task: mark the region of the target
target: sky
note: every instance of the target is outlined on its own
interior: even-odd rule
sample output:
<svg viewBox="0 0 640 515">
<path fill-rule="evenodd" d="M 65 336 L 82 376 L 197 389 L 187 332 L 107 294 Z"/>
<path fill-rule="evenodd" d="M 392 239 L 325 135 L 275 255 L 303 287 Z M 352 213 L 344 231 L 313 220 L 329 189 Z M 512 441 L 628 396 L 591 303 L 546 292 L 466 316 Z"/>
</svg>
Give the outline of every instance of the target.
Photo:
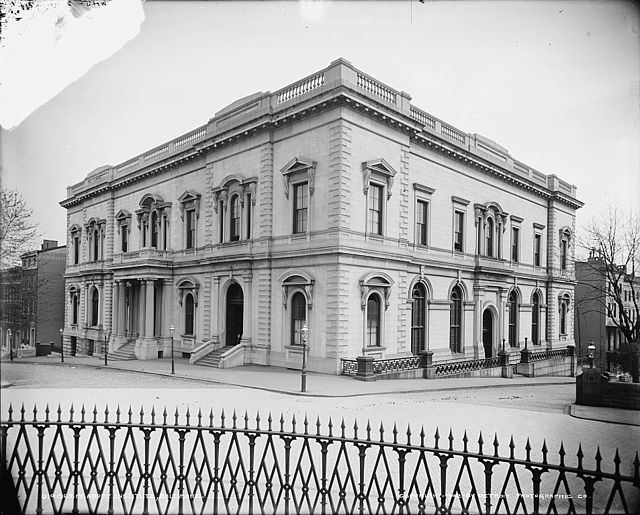
<svg viewBox="0 0 640 515">
<path fill-rule="evenodd" d="M 577 214 L 578 230 L 614 202 L 624 209 L 638 208 L 640 193 L 640 11 L 632 2 L 588 1 L 419 2 L 415 1 L 335 2 L 310 0 L 299 2 L 144 2 L 141 13 L 131 13 L 131 24 L 121 23 L 122 15 L 100 19 L 101 28 L 82 32 L 83 44 L 59 45 L 60 33 L 54 36 L 58 53 L 33 51 L 15 67 L 3 66 L 18 87 L 4 93 L 4 107 L 24 104 L 17 101 L 45 102 L 12 129 L 1 131 L 2 185 L 20 190 L 31 207 L 43 238 L 66 241 L 66 213 L 58 204 L 66 197 L 66 187 L 78 182 L 98 166 L 119 163 L 201 125 L 233 101 L 258 91 L 274 91 L 323 68 L 339 57 L 395 89 L 409 92 L 413 104 L 468 133 L 480 133 L 506 148 L 513 157 L 546 174 L 553 173 L 577 187 L 578 198 L 586 204 Z M 58 88 L 46 102 L 20 83 L 22 72 L 31 86 Z M 89 18 L 75 14 L 65 26 L 58 13 L 56 30 Z"/>
</svg>

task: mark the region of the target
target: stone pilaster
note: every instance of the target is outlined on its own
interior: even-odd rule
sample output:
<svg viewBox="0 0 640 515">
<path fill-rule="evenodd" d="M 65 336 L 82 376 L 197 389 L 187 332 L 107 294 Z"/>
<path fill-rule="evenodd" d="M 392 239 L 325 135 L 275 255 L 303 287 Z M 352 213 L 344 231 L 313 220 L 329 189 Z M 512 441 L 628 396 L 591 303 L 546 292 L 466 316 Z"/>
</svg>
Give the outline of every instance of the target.
<svg viewBox="0 0 640 515">
<path fill-rule="evenodd" d="M 348 292 L 350 284 L 348 273 L 337 264 L 327 266 L 326 285 L 327 292 L 326 299 L 326 358 L 332 358 L 347 357 L 349 353 L 349 335 L 350 321 L 353 328 L 360 327 L 360 320 L 349 320 L 350 305 Z M 352 351 L 353 355 L 361 354 L 363 334 L 357 329 L 353 334 L 358 335 L 355 347 Z"/>
<path fill-rule="evenodd" d="M 273 197 L 274 179 L 273 156 L 273 144 L 269 142 L 261 146 L 260 155 L 259 192 L 259 211 L 260 215 L 259 226 L 259 233 L 260 237 L 268 237 L 272 235 L 273 229 Z"/>
<path fill-rule="evenodd" d="M 350 213 L 352 209 L 351 194 L 353 190 L 350 147 L 352 140 L 352 128 L 342 120 L 338 120 L 329 124 L 329 141 L 328 174 L 327 182 L 328 186 L 328 225 L 330 229 L 335 229 L 349 226 Z"/>
<path fill-rule="evenodd" d="M 409 239 L 409 214 L 410 210 L 409 175 L 409 162 L 410 158 L 409 147 L 403 147 L 401 151 L 399 175 L 396 179 L 399 183 L 396 191 L 399 197 L 399 238 L 401 246 L 407 246 Z"/>
<path fill-rule="evenodd" d="M 411 327 L 411 305 L 407 303 L 408 295 L 408 276 L 407 272 L 401 272 L 398 274 L 397 289 L 397 348 L 398 352 L 407 351 L 411 351 L 410 340 L 410 334 L 407 329 Z"/>
</svg>

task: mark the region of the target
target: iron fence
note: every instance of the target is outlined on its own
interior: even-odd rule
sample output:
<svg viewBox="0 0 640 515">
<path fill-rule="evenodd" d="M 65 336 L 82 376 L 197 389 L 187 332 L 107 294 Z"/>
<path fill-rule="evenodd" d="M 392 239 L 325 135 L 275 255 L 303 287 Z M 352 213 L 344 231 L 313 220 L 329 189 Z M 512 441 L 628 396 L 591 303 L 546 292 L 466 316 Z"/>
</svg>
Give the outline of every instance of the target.
<svg viewBox="0 0 640 515">
<path fill-rule="evenodd" d="M 580 445 L 574 459 L 569 459 L 562 443 L 553 461 L 545 443 L 535 452 L 529 442 L 517 450 L 512 436 L 509 444 L 500 446 L 497 436 L 486 442 L 481 433 L 475 443 L 466 434 L 456 441 L 451 431 L 443 438 L 438 431 L 429 439 L 422 428 L 416 435 L 409 427 L 401 433 L 394 424 L 392 431 L 355 423 L 348 431 L 344 421 L 339 424 L 303 421 L 279 419 L 234 415 L 230 417 L 187 413 L 173 415 L 126 411 L 70 411 L 65 421 L 61 411 L 39 413 L 34 406 L 32 419 L 23 406 L 15 420 L 10 406 L 7 419 L 1 426 L 1 479 L 5 487 L 10 478 L 22 513 L 296 513 L 486 513 L 639 513 L 640 461 L 636 452 L 634 461 L 623 466 L 618 450 L 607 467 L 598 449 L 594 459 L 586 459 Z"/>
<path fill-rule="evenodd" d="M 501 366 L 501 357 L 494 357 L 483 359 L 451 362 L 434 365 L 436 378 L 450 375 L 456 375 L 474 371 L 497 367 Z"/>
</svg>

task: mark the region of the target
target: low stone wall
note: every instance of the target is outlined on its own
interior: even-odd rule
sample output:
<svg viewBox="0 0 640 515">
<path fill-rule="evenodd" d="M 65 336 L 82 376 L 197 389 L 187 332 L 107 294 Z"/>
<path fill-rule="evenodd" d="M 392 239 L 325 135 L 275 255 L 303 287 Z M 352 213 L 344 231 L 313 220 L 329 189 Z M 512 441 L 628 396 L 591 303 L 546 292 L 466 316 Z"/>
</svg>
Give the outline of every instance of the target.
<svg viewBox="0 0 640 515">
<path fill-rule="evenodd" d="M 573 356 L 565 356 L 563 357 L 555 358 L 527 363 L 518 363 L 516 367 L 516 373 L 524 375 L 527 377 L 548 376 L 561 376 L 570 377 L 575 374 L 575 368 L 572 364 Z"/>
<path fill-rule="evenodd" d="M 640 384 L 636 383 L 628 383 L 615 380 L 603 383 L 602 394 L 602 405 L 604 406 L 636 410 L 640 410 Z"/>
<path fill-rule="evenodd" d="M 582 405 L 606 407 L 640 410 L 640 384 L 621 382 L 615 380 L 610 381 L 607 375 L 601 373 L 600 369 L 590 368 L 586 368 L 576 377 L 576 404 Z"/>
</svg>

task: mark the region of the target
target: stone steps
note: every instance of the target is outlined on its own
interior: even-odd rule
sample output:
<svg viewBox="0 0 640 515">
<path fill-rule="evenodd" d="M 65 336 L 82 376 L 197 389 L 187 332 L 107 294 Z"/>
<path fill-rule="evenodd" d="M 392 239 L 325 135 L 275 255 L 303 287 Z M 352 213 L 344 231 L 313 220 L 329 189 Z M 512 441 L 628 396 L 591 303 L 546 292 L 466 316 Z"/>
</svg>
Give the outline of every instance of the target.
<svg viewBox="0 0 640 515">
<path fill-rule="evenodd" d="M 216 368 L 218 368 L 223 354 L 232 348 L 232 346 L 226 346 L 222 348 L 214 351 L 204 356 L 194 363 L 200 365 Z"/>
<path fill-rule="evenodd" d="M 117 350 L 108 353 L 108 360 L 121 361 L 135 360 L 136 358 L 134 350 L 135 343 L 128 343 L 122 347 Z"/>
</svg>

